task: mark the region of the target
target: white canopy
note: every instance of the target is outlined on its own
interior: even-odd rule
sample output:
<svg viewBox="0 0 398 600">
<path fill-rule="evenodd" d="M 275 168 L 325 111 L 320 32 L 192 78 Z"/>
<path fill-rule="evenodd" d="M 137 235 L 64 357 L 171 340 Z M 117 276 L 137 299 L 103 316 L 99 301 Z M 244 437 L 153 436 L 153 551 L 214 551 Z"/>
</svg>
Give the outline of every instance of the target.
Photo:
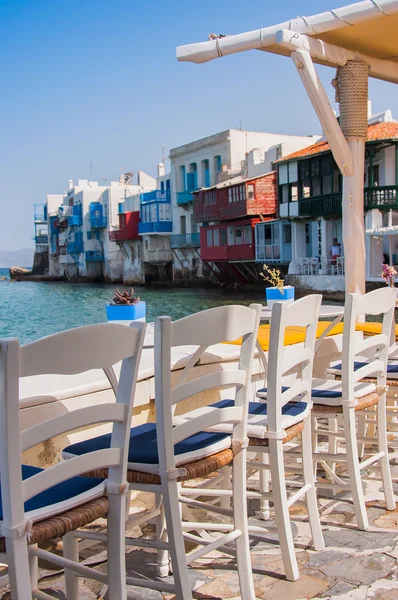
<svg viewBox="0 0 398 600">
<path fill-rule="evenodd" d="M 398 83 L 398 55 L 398 0 L 366 0 L 347 6 L 308 17 L 300 17 L 275 25 L 236 35 L 232 35 L 209 41 L 181 46 L 177 48 L 177 60 L 199 63 L 203 63 L 227 55 L 254 49 L 290 56 L 291 50 L 280 45 L 276 38 L 278 32 L 285 30 L 291 33 L 303 34 L 331 45 L 351 51 L 352 55 L 362 54 L 372 59 L 373 65 L 381 67 L 381 73 L 371 67 L 371 76 Z M 341 64 L 338 54 L 321 52 L 319 56 L 313 56 L 314 62 L 330 66 L 337 66 Z M 384 66 L 380 66 L 380 58 Z"/>
<path fill-rule="evenodd" d="M 345 279 L 347 292 L 365 293 L 365 263 L 363 181 L 365 149 L 368 127 L 367 117 L 368 75 L 390 82 L 398 83 L 398 0 L 364 0 L 364 1 L 309 17 L 300 17 L 272 26 L 236 35 L 222 37 L 177 48 L 177 60 L 202 63 L 231 54 L 254 49 L 290 56 L 295 66 L 320 121 L 336 162 L 343 176 L 343 196 L 342 203 L 343 225 L 343 239 L 346 261 Z M 338 68 L 335 77 L 336 99 L 340 105 L 340 118 L 338 122 L 315 68 L 314 63 Z"/>
</svg>

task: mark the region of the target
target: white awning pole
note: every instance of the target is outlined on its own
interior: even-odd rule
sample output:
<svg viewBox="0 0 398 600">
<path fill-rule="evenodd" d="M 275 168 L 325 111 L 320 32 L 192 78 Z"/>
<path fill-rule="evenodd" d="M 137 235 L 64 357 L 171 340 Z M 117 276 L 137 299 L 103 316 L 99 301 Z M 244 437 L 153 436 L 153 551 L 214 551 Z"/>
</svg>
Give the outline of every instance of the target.
<svg viewBox="0 0 398 600">
<path fill-rule="evenodd" d="M 351 152 L 347 142 L 343 134 L 315 68 L 310 53 L 305 50 L 296 50 L 290 55 L 293 61 L 315 111 L 322 126 L 324 135 L 328 141 L 334 157 L 340 170 L 343 175 L 353 175 L 353 168 Z"/>
</svg>

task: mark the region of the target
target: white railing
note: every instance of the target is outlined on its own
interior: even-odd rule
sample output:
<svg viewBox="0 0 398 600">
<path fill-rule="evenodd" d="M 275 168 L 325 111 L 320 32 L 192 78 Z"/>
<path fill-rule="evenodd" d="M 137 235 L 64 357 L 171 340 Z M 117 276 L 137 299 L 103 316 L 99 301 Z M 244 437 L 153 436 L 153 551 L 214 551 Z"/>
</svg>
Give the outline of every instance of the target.
<svg viewBox="0 0 398 600">
<path fill-rule="evenodd" d="M 341 276 L 345 274 L 345 261 L 344 257 L 337 257 L 334 259 L 323 257 L 311 257 L 313 258 L 296 259 L 293 269 L 295 275 L 339 275 Z"/>
<path fill-rule="evenodd" d="M 68 237 L 68 233 L 67 232 L 63 232 L 59 234 L 59 246 L 65 246 L 67 242 Z"/>
<path fill-rule="evenodd" d="M 59 216 L 72 216 L 73 214 L 73 208 L 74 207 L 70 206 L 63 205 L 59 210 Z"/>
<path fill-rule="evenodd" d="M 173 257 L 172 252 L 171 250 L 155 249 L 157 250 L 149 250 L 147 251 L 148 259 L 149 262 L 168 262 L 172 261 Z"/>
</svg>

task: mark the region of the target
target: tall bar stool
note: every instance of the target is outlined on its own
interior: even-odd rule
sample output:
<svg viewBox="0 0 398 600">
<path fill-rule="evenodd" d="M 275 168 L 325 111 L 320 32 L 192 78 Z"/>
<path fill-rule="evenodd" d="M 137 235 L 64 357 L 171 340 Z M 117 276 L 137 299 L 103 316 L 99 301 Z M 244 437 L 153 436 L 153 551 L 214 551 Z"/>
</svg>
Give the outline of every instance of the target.
<svg viewBox="0 0 398 600">
<path fill-rule="evenodd" d="M 333 480 L 329 483 L 317 483 L 318 488 L 337 489 L 351 489 L 358 527 L 365 530 L 369 527 L 360 472 L 377 463 L 380 467 L 387 510 L 395 510 L 395 503 L 388 457 L 386 414 L 386 383 L 390 338 L 395 309 L 397 290 L 392 288 L 377 289 L 362 296 L 355 294 L 348 295 L 345 306 L 344 321 L 342 363 L 329 370 L 330 375 L 339 375 L 342 379 L 313 379 L 312 399 L 313 404 L 314 434 L 341 439 L 345 441 L 345 454 L 339 453 L 321 452 L 316 448 L 314 454 L 314 463 L 321 462 L 326 471 Z M 370 409 L 375 410 L 377 433 L 377 451 L 360 462 L 360 452 L 365 439 L 358 439 L 356 417 L 362 418 L 367 415 Z M 382 333 L 358 342 L 355 330 L 357 317 L 363 315 L 383 315 Z M 318 428 L 317 423 L 318 418 L 331 418 L 335 424 L 338 417 L 342 420 L 343 432 Z M 347 462 L 349 480 L 345 481 L 330 468 L 330 464 L 334 465 L 338 462 Z"/>
</svg>

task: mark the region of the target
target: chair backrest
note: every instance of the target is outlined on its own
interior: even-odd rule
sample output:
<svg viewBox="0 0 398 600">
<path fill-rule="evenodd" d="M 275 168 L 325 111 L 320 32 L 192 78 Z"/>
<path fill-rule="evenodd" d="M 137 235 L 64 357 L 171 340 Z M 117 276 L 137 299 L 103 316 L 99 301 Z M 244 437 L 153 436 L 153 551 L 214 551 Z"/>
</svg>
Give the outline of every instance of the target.
<svg viewBox="0 0 398 600">
<path fill-rule="evenodd" d="M 277 303 L 273 306 L 271 324 L 268 358 L 267 385 L 267 402 L 268 430 L 279 434 L 282 430 L 281 422 L 283 406 L 290 401 L 299 399 L 310 403 L 313 365 L 317 327 L 322 295 L 309 295 L 289 305 L 283 302 Z M 285 328 L 294 326 L 305 328 L 305 338 L 302 346 L 291 351 L 291 347 L 284 347 Z M 283 381 L 284 374 L 296 369 L 298 373 L 296 379 L 288 382 Z"/>
<path fill-rule="evenodd" d="M 249 307 L 232 305 L 219 307 L 203 311 L 173 322 L 170 317 L 159 317 L 155 323 L 155 393 L 159 464 L 160 469 L 169 471 L 175 469 L 174 444 L 200 431 L 223 424 L 233 424 L 233 442 L 242 442 L 246 437 L 249 395 L 253 361 L 262 306 L 254 304 Z M 198 417 L 173 427 L 172 421 L 175 404 L 203 391 L 224 387 L 235 387 L 235 403 L 233 407 L 225 408 L 215 408 Z M 204 375 L 186 382 L 191 367 L 197 362 L 208 347 L 218 343 L 234 341 L 241 337 L 242 341 L 238 368 L 220 371 Z M 180 378 L 178 385 L 172 388 L 170 367 L 171 361 L 171 348 L 185 345 L 199 346 L 186 367 L 186 376 Z"/>
<path fill-rule="evenodd" d="M 377 379 L 378 388 L 384 388 L 386 384 L 386 373 L 392 326 L 395 322 L 395 309 L 397 293 L 397 288 L 384 287 L 363 295 L 355 294 L 349 294 L 346 299 L 344 314 L 343 348 L 342 355 L 342 383 L 343 401 L 349 401 L 354 399 L 354 391 L 355 383 L 366 377 L 372 377 Z M 358 317 L 363 315 L 376 316 L 382 316 L 382 333 L 359 340 L 356 331 L 356 324 Z M 363 367 L 355 369 L 355 361 L 360 362 L 364 356 L 370 359 Z"/>
<path fill-rule="evenodd" d="M 17 339 L 0 339 L 0 456 L 1 488 L 3 508 L 3 524 L 12 528 L 25 522 L 24 511 L 24 502 L 55 485 L 83 473 L 102 468 L 109 468 L 108 484 L 122 485 L 126 478 L 128 444 L 132 407 L 145 332 L 145 323 L 135 323 L 128 327 L 116 324 L 103 324 L 81 327 L 46 337 L 21 347 Z M 20 432 L 19 413 L 19 379 L 28 376 L 52 374 L 75 374 L 100 367 L 106 372 L 114 375 L 112 366 L 121 361 L 122 365 L 116 393 L 116 401 L 82 408 L 55 417 Z M 91 452 L 57 464 L 23 481 L 21 475 L 21 452 L 60 434 L 80 428 L 107 422 L 112 424 L 111 448 Z"/>
</svg>

